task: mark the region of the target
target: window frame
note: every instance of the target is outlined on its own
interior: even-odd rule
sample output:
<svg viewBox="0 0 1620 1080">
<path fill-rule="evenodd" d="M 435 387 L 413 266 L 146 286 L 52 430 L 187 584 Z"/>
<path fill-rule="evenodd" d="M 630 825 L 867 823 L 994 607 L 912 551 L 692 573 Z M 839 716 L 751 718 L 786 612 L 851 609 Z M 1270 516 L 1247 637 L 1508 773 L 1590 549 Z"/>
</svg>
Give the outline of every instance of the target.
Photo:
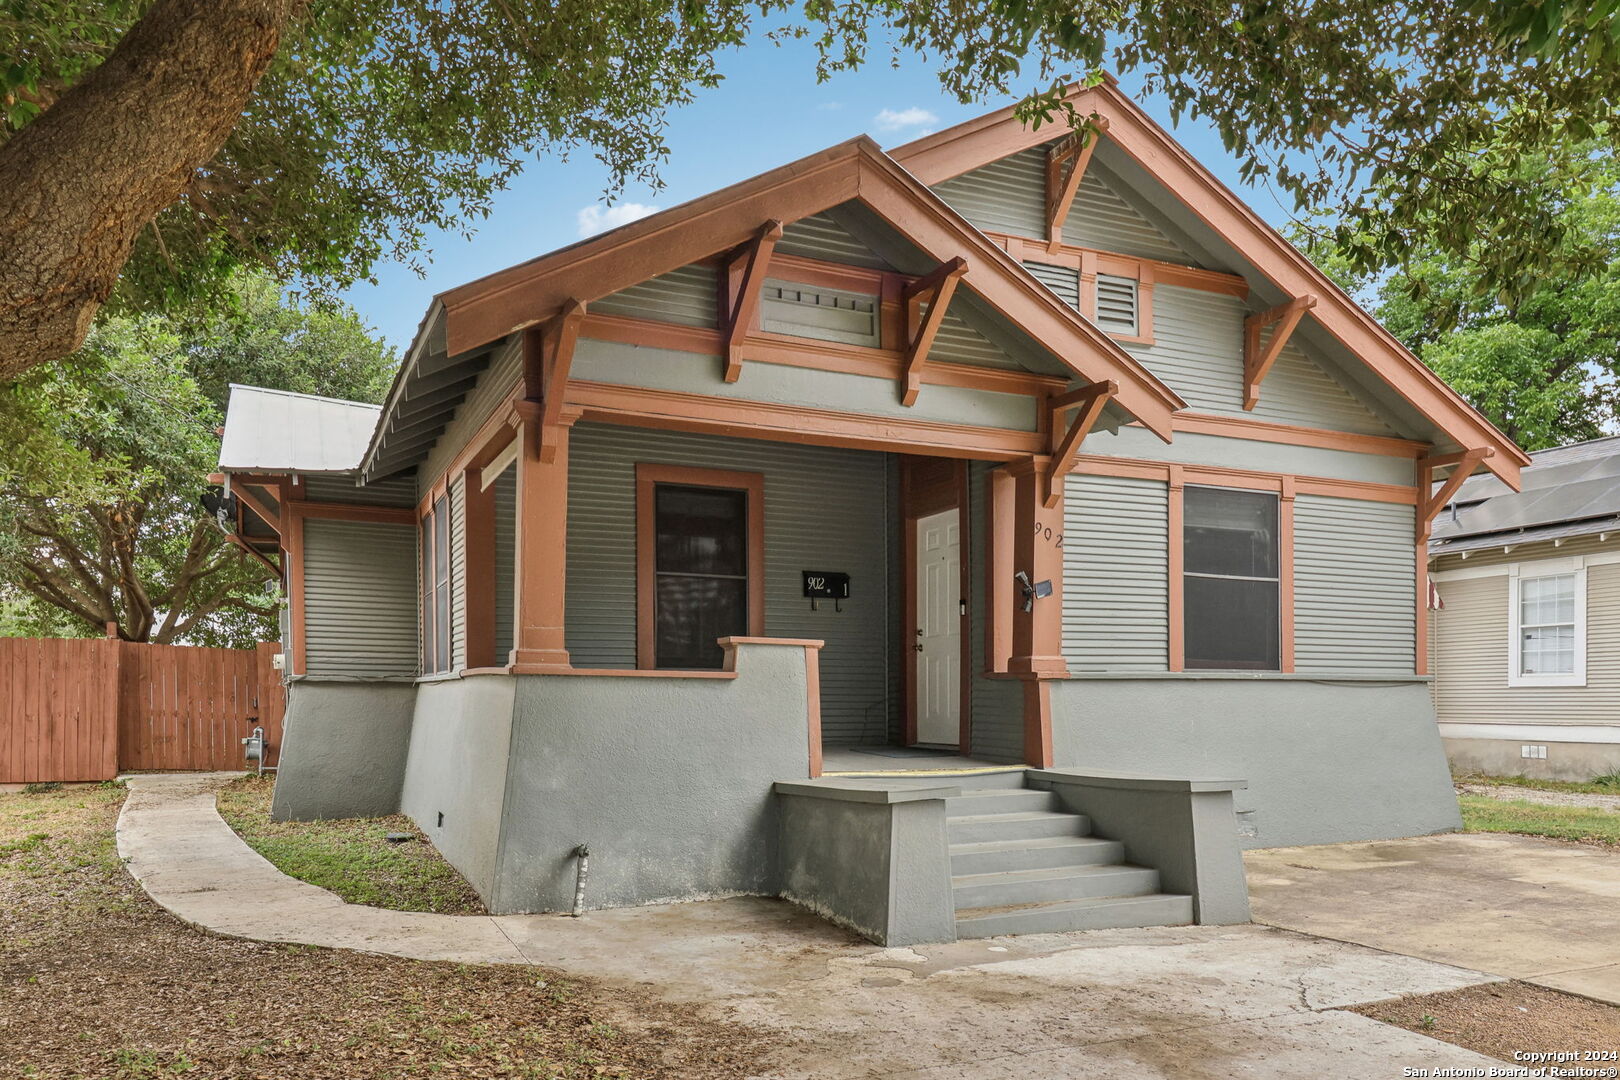
<svg viewBox="0 0 1620 1080">
<path fill-rule="evenodd" d="M 1508 653 L 1507 682 L 1509 687 L 1583 687 L 1587 684 L 1586 667 L 1587 637 L 1587 572 L 1584 566 L 1553 568 L 1532 566 L 1524 568 L 1515 567 L 1509 574 L 1508 601 Z M 1567 673 L 1524 673 L 1522 669 L 1522 608 L 1521 599 L 1523 582 L 1570 576 L 1574 581 L 1574 601 L 1573 624 L 1574 635 L 1572 671 Z M 1532 625 L 1567 625 L 1561 623 Z"/>
<path fill-rule="evenodd" d="M 451 494 L 446 486 L 431 495 L 418 523 L 419 569 L 418 576 L 420 669 L 423 676 L 440 675 L 452 670 L 454 658 L 453 641 L 455 630 L 453 623 L 453 544 L 450 539 Z M 444 548 L 443 575 L 439 569 L 439 548 L 442 542 Z M 444 641 L 440 642 L 441 616 Z"/>
<path fill-rule="evenodd" d="M 656 497 L 659 486 L 711 488 L 743 492 L 746 497 L 745 526 L 747 629 L 745 636 L 764 637 L 765 560 L 764 555 L 765 498 L 763 473 L 647 463 L 635 464 L 636 585 L 637 609 L 636 669 L 674 672 L 699 669 L 657 667 L 656 588 Z"/>
<path fill-rule="evenodd" d="M 1288 492 L 1256 488 L 1188 482 L 1176 493 L 1179 500 L 1184 500 L 1186 490 L 1192 488 L 1270 498 L 1275 503 L 1274 558 L 1276 571 L 1274 577 L 1211 574 L 1187 569 L 1185 553 L 1189 525 L 1184 504 L 1171 520 L 1180 533 L 1167 539 L 1180 553 L 1175 568 L 1179 579 L 1173 584 L 1181 612 L 1174 631 L 1179 633 L 1180 670 L 1198 672 L 1237 672 L 1261 674 L 1278 674 L 1292 671 L 1289 610 L 1292 600 L 1292 529 L 1289 515 L 1291 500 Z M 1190 659 L 1187 654 L 1189 621 L 1186 598 L 1186 582 L 1189 577 L 1208 579 L 1270 582 L 1276 585 L 1276 624 L 1277 658 L 1275 666 L 1231 666 Z"/>
</svg>

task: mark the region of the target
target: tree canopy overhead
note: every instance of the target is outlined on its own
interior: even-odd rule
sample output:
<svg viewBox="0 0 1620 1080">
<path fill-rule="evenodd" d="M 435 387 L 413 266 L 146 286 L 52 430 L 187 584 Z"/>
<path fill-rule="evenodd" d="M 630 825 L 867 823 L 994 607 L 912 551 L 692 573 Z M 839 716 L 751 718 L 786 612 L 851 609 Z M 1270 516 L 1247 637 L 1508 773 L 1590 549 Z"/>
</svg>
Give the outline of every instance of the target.
<svg viewBox="0 0 1620 1080">
<path fill-rule="evenodd" d="M 1458 3 L 1292 0 L 1246 4 L 1028 0 L 1000 4 L 790 3 L 780 0 L 48 0 L 10 0 L 0 11 L 0 378 L 73 350 L 99 305 L 112 297 L 127 311 L 208 295 L 240 265 L 256 265 L 320 291 L 368 277 L 379 258 L 416 259 L 428 229 L 471 229 L 495 193 L 533 154 L 593 150 L 615 180 L 657 183 L 666 111 L 722 78 L 727 50 L 765 33 L 813 40 L 822 78 L 863 65 L 883 50 L 920 51 L 937 61 L 943 89 L 966 102 L 1018 93 L 1030 122 L 1081 122 L 1061 106 L 1061 87 L 1107 70 L 1137 74 L 1177 112 L 1214 124 L 1249 179 L 1273 185 L 1305 207 L 1339 207 L 1338 247 L 1363 270 L 1399 263 L 1420 248 L 1472 256 L 1489 292 L 1527 295 L 1551 268 L 1589 266 L 1596 253 L 1566 244 L 1545 195 L 1556 178 L 1528 176 L 1519 165 L 1557 146 L 1592 139 L 1620 96 L 1620 34 L 1616 0 L 1475 1 Z"/>
</svg>

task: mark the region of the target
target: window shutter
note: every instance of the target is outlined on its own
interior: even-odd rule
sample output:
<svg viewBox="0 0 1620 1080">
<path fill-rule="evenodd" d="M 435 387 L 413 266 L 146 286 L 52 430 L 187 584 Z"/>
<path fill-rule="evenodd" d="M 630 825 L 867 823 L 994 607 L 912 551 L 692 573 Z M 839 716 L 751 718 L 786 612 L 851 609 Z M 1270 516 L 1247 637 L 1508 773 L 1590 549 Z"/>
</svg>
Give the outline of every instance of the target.
<svg viewBox="0 0 1620 1080">
<path fill-rule="evenodd" d="M 1139 334 L 1138 284 L 1137 280 L 1098 273 L 1096 281 L 1096 322 L 1099 327 L 1110 333 L 1133 336 Z"/>
</svg>

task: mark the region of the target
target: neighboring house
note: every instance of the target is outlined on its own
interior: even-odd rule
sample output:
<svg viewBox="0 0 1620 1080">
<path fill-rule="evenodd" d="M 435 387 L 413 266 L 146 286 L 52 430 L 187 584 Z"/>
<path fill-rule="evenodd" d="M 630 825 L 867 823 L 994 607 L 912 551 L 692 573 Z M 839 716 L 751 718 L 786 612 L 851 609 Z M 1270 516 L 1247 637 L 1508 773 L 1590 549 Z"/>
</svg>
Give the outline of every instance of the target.
<svg viewBox="0 0 1620 1080">
<path fill-rule="evenodd" d="M 1109 84 L 1074 95 L 1107 129 L 1098 140 L 1023 128 L 1007 108 L 887 153 L 863 137 L 437 296 L 367 439 L 356 436 L 372 410 L 236 389 L 221 464 L 251 532 L 276 532 L 287 572 L 290 707 L 274 812 L 295 818 L 406 811 L 497 911 L 566 909 L 574 902 L 576 848 L 590 847 L 589 906 L 745 892 L 788 895 L 884 941 L 1016 930 L 1247 918 L 1237 846 L 1358 840 L 1444 830 L 1459 824 L 1427 689 L 1423 565 L 1431 479 L 1487 468 L 1510 486 L 1527 459 Z"/>
<path fill-rule="evenodd" d="M 1489 476 L 1472 477 L 1457 490 L 1435 524 L 1430 547 L 1430 568 L 1440 609 L 1432 613 L 1430 642 L 1436 711 L 1448 755 L 1455 768 L 1488 773 L 1579 780 L 1620 772 L 1620 437 L 1611 437 L 1533 453 L 1518 493 Z"/>
</svg>

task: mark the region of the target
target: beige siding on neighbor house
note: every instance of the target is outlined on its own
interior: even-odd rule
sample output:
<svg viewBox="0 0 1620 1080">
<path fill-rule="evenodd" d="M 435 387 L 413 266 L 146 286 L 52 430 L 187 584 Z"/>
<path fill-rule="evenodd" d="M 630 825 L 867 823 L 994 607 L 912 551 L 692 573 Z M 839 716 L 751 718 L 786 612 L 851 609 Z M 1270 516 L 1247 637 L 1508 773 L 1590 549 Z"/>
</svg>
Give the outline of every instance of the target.
<svg viewBox="0 0 1620 1080">
<path fill-rule="evenodd" d="M 1429 613 L 1436 713 L 1441 723 L 1488 723 L 1544 725 L 1620 723 L 1620 564 L 1600 564 L 1587 567 L 1586 683 L 1584 687 L 1509 687 L 1509 578 L 1505 564 L 1501 574 L 1437 581 L 1444 609 Z"/>
</svg>

